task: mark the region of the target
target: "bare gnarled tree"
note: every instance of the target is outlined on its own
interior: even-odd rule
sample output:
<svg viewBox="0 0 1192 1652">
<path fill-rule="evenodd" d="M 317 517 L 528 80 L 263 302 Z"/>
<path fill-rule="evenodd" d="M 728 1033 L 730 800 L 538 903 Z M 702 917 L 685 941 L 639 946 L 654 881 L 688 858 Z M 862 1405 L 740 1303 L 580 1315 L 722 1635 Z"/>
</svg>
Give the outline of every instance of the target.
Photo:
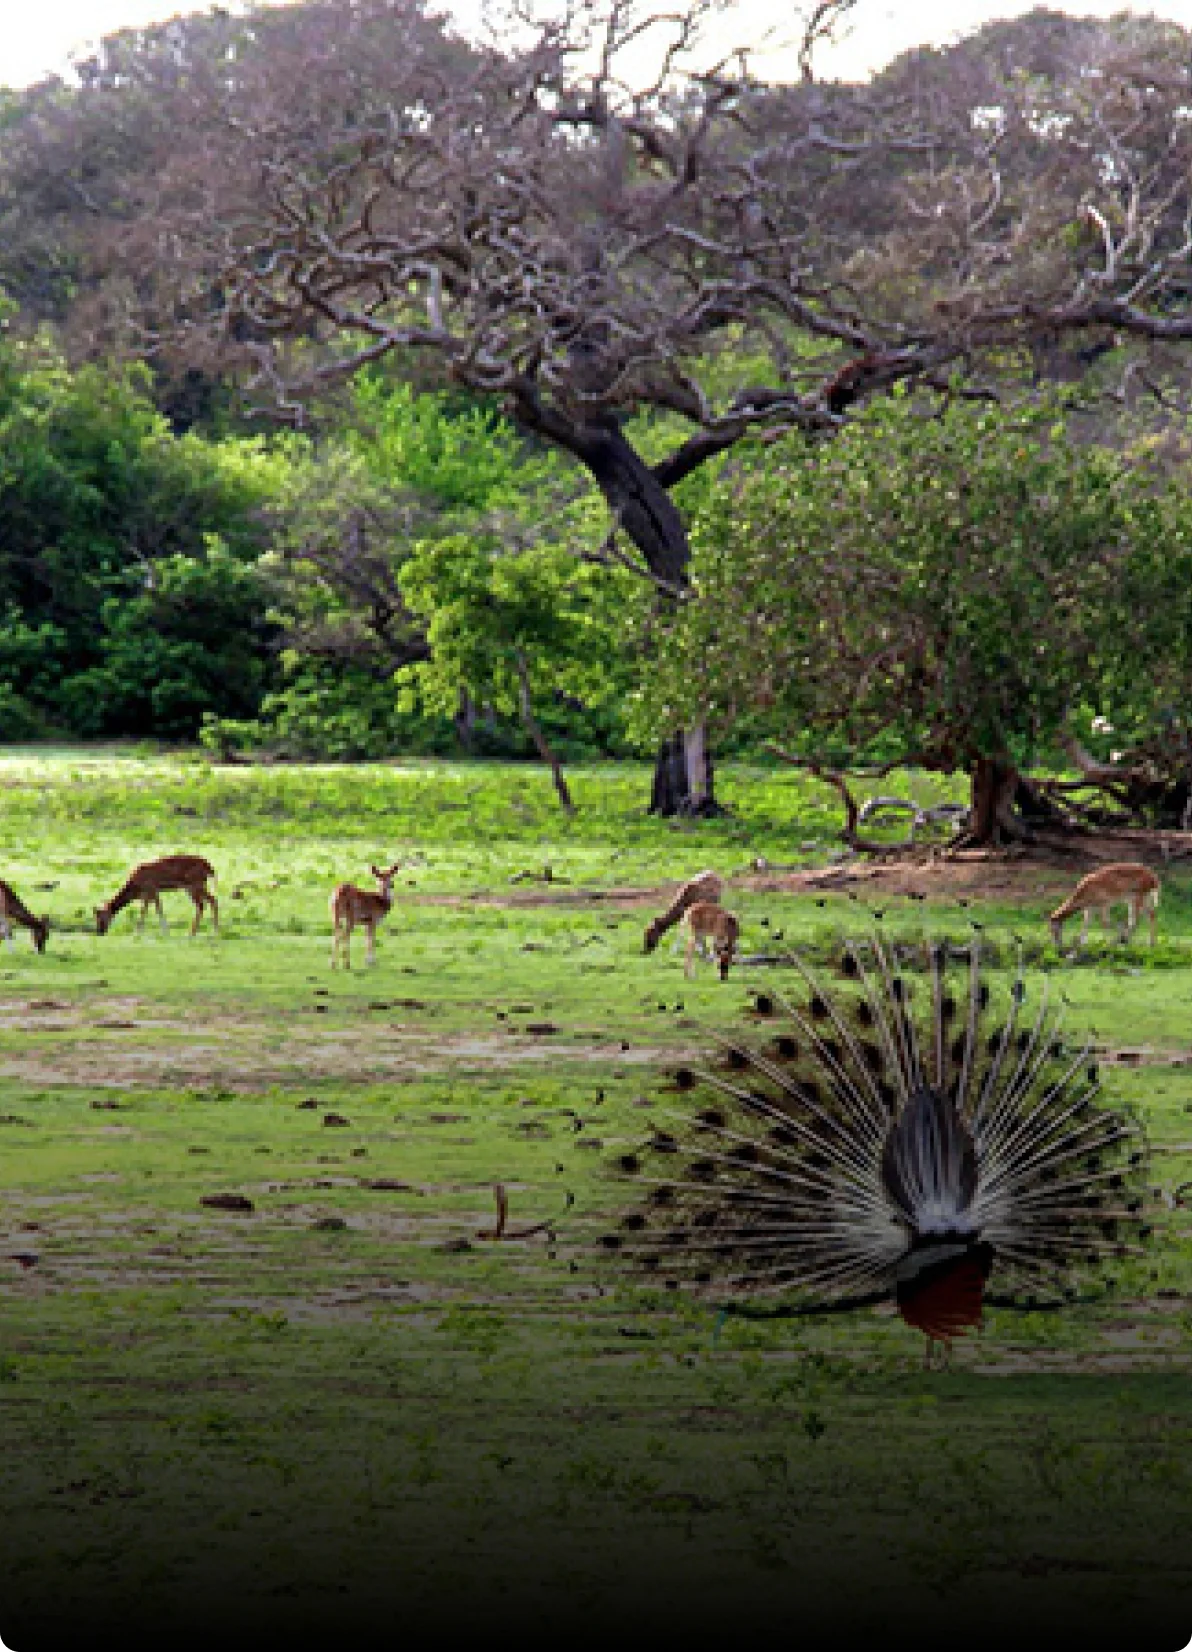
<svg viewBox="0 0 1192 1652">
<path fill-rule="evenodd" d="M 642 573 L 670 600 L 684 596 L 689 550 L 674 485 L 748 433 L 798 427 L 825 437 L 868 398 L 902 382 L 987 394 L 1008 378 L 1108 370 L 1104 356 L 1156 384 L 1169 374 L 1171 349 L 1192 339 L 1188 254 L 1192 248 L 1192 42 L 1180 27 L 1126 16 L 1101 24 L 1044 13 L 990 28 L 949 51 L 909 53 L 866 86 L 817 81 L 811 48 L 850 0 L 812 6 L 799 81 L 767 85 L 743 48 L 711 62 L 703 38 L 712 0 L 686 0 L 663 17 L 641 0 L 576 0 L 539 22 L 514 5 L 503 14 L 505 31 L 482 42 L 453 40 L 414 0 L 314 0 L 268 50 L 253 48 L 264 17 L 239 25 L 238 48 L 172 93 L 178 142 L 154 179 L 126 254 L 173 276 L 188 349 L 205 361 L 241 359 L 293 416 L 326 378 L 393 354 L 476 391 L 499 393 L 520 425 L 568 452 L 591 476 Z M 671 451 L 650 463 L 628 437 L 626 418 L 643 410 L 669 416 Z M 669 784 L 661 805 L 683 806 Z"/>
</svg>

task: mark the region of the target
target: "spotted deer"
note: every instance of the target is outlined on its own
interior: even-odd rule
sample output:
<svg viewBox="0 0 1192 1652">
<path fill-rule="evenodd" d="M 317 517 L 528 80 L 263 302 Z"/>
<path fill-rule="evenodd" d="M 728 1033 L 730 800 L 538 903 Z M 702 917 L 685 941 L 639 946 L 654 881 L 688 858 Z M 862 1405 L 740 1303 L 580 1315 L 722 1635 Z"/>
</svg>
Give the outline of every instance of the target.
<svg viewBox="0 0 1192 1652">
<path fill-rule="evenodd" d="M 346 882 L 337 886 L 331 897 L 330 906 L 333 928 L 331 963 L 335 968 L 341 948 L 345 968 L 350 970 L 350 936 L 357 923 L 367 931 L 367 963 L 375 964 L 375 935 L 377 926 L 390 911 L 392 904 L 392 880 L 402 865 L 399 861 L 384 871 L 373 864 L 370 869 L 379 886 L 377 891 L 368 891 Z"/>
<path fill-rule="evenodd" d="M 0 933 L 9 945 L 13 945 L 12 928 L 13 923 L 29 929 L 37 953 L 44 952 L 49 931 L 48 918 L 35 916 L 25 906 L 10 884 L 0 879 Z"/>
<path fill-rule="evenodd" d="M 1053 942 L 1058 949 L 1061 945 L 1063 924 L 1066 919 L 1078 912 L 1083 914 L 1083 923 L 1077 946 L 1082 947 L 1086 941 L 1091 915 L 1098 912 L 1104 926 L 1108 929 L 1111 909 L 1115 904 L 1124 903 L 1127 909 L 1127 924 L 1122 939 L 1127 941 L 1133 933 L 1143 912 L 1148 914 L 1151 946 L 1156 942 L 1156 913 L 1161 887 L 1159 878 L 1148 867 L 1132 863 L 1115 863 L 1100 868 L 1084 877 L 1069 897 L 1048 916 Z"/>
<path fill-rule="evenodd" d="M 213 867 L 204 857 L 190 855 L 174 855 L 141 864 L 134 868 L 119 891 L 105 904 L 95 909 L 97 932 L 101 936 L 107 933 L 114 917 L 127 906 L 139 901 L 141 906 L 138 929 L 143 929 L 149 905 L 154 904 L 163 932 L 168 929 L 160 898 L 163 892 L 184 891 L 191 897 L 195 910 L 190 935 L 196 934 L 204 909 L 211 909 L 213 929 L 218 930 L 218 905 L 215 895 L 205 886 L 217 876 Z"/>
<path fill-rule="evenodd" d="M 683 920 L 687 933 L 685 975 L 691 977 L 694 955 L 697 945 L 702 950 L 706 941 L 711 940 L 721 980 L 726 979 L 739 936 L 739 924 L 736 917 L 717 904 L 709 901 L 699 901 L 688 907 Z"/>
<path fill-rule="evenodd" d="M 718 903 L 722 892 L 722 882 L 718 875 L 708 869 L 691 878 L 680 887 L 671 904 L 663 914 L 651 921 L 644 933 L 644 952 L 649 953 L 656 949 L 663 934 L 672 927 L 679 923 L 690 906 L 699 901 Z"/>
</svg>

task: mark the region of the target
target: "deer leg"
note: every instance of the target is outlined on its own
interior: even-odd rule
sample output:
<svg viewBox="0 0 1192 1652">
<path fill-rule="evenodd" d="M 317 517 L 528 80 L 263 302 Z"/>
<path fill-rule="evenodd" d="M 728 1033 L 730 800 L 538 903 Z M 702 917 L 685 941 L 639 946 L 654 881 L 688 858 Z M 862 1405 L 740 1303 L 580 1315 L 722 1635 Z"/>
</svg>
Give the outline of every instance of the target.
<svg viewBox="0 0 1192 1652">
<path fill-rule="evenodd" d="M 204 897 L 201 891 L 192 888 L 189 892 L 194 908 L 194 914 L 189 934 L 193 938 L 197 932 L 203 910 Z"/>
<path fill-rule="evenodd" d="M 11 927 L 6 912 L 0 912 L 0 933 L 9 947 L 14 947 L 15 943 Z"/>
<path fill-rule="evenodd" d="M 1129 941 L 1137 925 L 1139 914 L 1139 908 L 1137 898 L 1131 897 L 1126 900 L 1127 913 L 1126 920 L 1126 927 L 1122 937 L 1123 944 Z"/>
<path fill-rule="evenodd" d="M 163 934 L 168 934 L 168 925 L 161 902 L 159 893 L 153 897 L 154 902 L 158 916 L 159 924 Z"/>
<path fill-rule="evenodd" d="M 365 924 L 367 940 L 366 962 L 370 965 L 375 965 L 376 959 L 375 944 L 376 926 L 374 921 L 365 920 Z"/>
<path fill-rule="evenodd" d="M 1148 908 L 1148 914 L 1150 937 L 1150 944 L 1153 948 L 1156 942 L 1157 898 L 1153 896 L 1149 899 Z"/>
<path fill-rule="evenodd" d="M 697 943 L 697 937 L 692 933 L 688 940 L 686 950 L 684 970 L 686 978 L 691 978 L 693 971 L 694 955 Z"/>
<path fill-rule="evenodd" d="M 342 945 L 343 967 L 350 972 L 350 939 L 353 923 L 350 917 L 345 919 L 342 931 Z"/>
<path fill-rule="evenodd" d="M 218 912 L 218 903 L 214 894 L 210 891 L 204 889 L 203 893 L 205 901 L 211 912 L 212 916 L 212 926 L 214 931 L 218 932 L 219 925 Z"/>
</svg>

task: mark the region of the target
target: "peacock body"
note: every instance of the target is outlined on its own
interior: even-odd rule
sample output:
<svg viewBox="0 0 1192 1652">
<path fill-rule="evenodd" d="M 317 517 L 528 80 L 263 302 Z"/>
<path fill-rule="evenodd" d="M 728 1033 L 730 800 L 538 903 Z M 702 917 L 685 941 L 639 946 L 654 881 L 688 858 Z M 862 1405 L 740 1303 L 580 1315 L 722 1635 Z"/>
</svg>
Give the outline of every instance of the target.
<svg viewBox="0 0 1192 1652">
<path fill-rule="evenodd" d="M 799 958 L 792 959 L 802 983 L 796 1000 L 775 992 L 757 993 L 753 1015 L 767 1030 L 763 1041 L 720 1037 L 708 1063 L 678 1068 L 648 1138 L 620 1146 L 605 1163 L 614 1179 L 635 1189 L 634 1201 L 598 1233 L 598 1248 L 624 1267 L 672 1288 L 687 1286 L 724 1298 L 782 1297 L 795 1309 L 845 1308 L 893 1298 L 904 1320 L 944 1344 L 980 1322 L 990 1280 L 996 1280 L 997 1300 L 1033 1306 L 1062 1303 L 1101 1280 L 1115 1260 L 1139 1250 L 1146 1237 L 1146 1140 L 1137 1118 L 1100 1102 L 1100 1076 L 1087 1044 L 1069 1044 L 1045 983 L 1033 1000 L 1021 969 L 998 997 L 976 941 L 960 950 L 929 941 L 910 955 L 877 937 L 846 944 L 831 989 Z"/>
</svg>

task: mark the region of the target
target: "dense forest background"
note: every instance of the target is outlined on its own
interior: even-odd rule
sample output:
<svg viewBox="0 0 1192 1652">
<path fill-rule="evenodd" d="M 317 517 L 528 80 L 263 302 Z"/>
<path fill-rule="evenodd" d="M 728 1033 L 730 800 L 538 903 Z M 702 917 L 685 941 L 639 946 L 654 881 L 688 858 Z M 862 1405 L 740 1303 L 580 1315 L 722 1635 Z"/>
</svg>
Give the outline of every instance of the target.
<svg viewBox="0 0 1192 1652">
<path fill-rule="evenodd" d="M 903 762 L 967 773 L 1001 819 L 1028 767 L 1074 761 L 1126 803 L 1187 807 L 1192 666 L 1192 513 L 1188 501 L 1190 36 L 1154 19 L 1079 20 L 1041 10 L 942 50 L 908 53 L 863 88 L 817 82 L 809 33 L 802 84 L 768 86 L 740 59 L 678 75 L 703 7 L 689 7 L 653 81 L 630 90 L 614 66 L 650 8 L 595 3 L 520 43 L 465 42 L 414 0 L 310 1 L 232 16 L 220 10 L 110 37 L 73 77 L 0 94 L 0 739 L 199 739 L 216 753 L 339 758 L 458 752 L 536 756 L 555 766 L 580 756 L 650 753 L 685 728 L 719 751 L 781 748 L 817 766 Z M 1058 805 L 1018 791 L 1021 812 Z M 817 8 L 821 28 L 851 4 Z"/>
</svg>

